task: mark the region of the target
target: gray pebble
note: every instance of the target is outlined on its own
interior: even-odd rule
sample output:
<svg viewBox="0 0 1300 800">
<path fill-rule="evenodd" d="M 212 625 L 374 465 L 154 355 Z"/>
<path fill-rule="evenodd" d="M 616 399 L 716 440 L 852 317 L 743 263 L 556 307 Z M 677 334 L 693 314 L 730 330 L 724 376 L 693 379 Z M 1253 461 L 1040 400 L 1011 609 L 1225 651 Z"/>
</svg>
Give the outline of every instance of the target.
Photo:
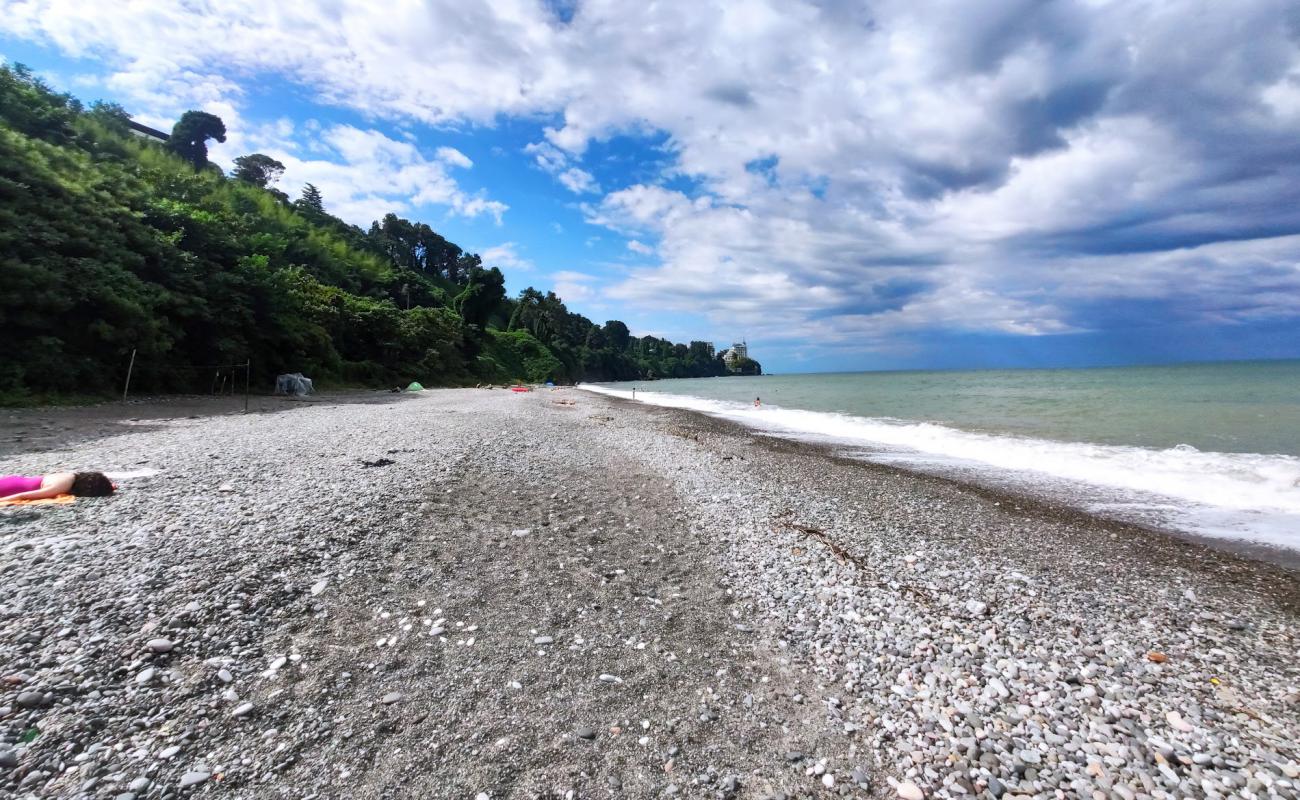
<svg viewBox="0 0 1300 800">
<path fill-rule="evenodd" d="M 44 704 L 45 698 L 42 693 L 33 691 L 27 691 L 19 694 L 16 699 L 17 704 L 22 708 L 29 709 L 40 707 Z"/>
</svg>

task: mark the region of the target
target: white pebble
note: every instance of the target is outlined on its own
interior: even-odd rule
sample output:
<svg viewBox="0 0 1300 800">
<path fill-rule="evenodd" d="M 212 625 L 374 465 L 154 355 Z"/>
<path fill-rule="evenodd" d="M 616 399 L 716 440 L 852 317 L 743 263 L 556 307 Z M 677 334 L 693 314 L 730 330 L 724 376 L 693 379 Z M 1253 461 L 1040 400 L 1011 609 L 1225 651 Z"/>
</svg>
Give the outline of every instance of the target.
<svg viewBox="0 0 1300 800">
<path fill-rule="evenodd" d="M 924 792 L 914 783 L 907 781 L 899 784 L 896 789 L 898 796 L 904 800 L 924 800 Z"/>
</svg>

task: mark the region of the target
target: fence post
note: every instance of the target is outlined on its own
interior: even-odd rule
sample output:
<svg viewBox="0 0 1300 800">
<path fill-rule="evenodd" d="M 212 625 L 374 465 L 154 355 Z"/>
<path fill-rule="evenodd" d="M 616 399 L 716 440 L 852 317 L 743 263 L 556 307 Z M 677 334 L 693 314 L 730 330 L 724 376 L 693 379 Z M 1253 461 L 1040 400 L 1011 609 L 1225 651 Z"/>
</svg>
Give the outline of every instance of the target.
<svg viewBox="0 0 1300 800">
<path fill-rule="evenodd" d="M 133 369 L 133 366 L 136 355 L 137 349 L 133 348 L 124 387 L 122 403 L 126 404 L 129 391 L 129 386 Z"/>
<path fill-rule="evenodd" d="M 249 407 L 249 392 L 250 378 L 251 358 L 246 360 L 245 368 L 246 374 L 244 404 L 244 413 L 248 413 Z"/>
</svg>

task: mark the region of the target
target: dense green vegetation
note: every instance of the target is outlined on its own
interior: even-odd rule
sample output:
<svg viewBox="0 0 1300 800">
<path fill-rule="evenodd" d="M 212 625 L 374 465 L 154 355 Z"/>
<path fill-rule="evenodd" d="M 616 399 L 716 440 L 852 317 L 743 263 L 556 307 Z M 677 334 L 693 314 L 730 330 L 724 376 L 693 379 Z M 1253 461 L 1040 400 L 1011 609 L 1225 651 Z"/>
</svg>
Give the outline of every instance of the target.
<svg viewBox="0 0 1300 800">
<path fill-rule="evenodd" d="M 726 369 L 707 343 L 677 344 L 653 337 L 632 337 L 622 322 L 595 323 L 568 310 L 556 295 L 527 289 L 517 298 L 506 298 L 503 275 L 424 225 L 389 214 L 365 231 L 328 214 L 325 197 L 311 184 L 296 201 L 273 188 L 285 167 L 262 153 L 242 156 L 229 178 L 207 162 L 206 140 L 226 137 L 222 120 L 204 112 L 186 112 L 165 146 L 131 135 L 123 109 L 99 102 L 87 109 L 70 96 L 53 92 L 23 68 L 0 66 L 0 327 L 5 333 L 5 367 L 0 373 L 0 397 L 17 398 L 56 394 L 102 395 L 119 388 L 132 349 L 138 352 L 132 385 L 142 391 L 206 391 L 212 372 L 198 366 L 252 362 L 254 386 L 268 388 L 275 373 L 301 370 L 322 385 L 474 384 L 478 382 L 607 380 L 722 375 Z"/>
</svg>

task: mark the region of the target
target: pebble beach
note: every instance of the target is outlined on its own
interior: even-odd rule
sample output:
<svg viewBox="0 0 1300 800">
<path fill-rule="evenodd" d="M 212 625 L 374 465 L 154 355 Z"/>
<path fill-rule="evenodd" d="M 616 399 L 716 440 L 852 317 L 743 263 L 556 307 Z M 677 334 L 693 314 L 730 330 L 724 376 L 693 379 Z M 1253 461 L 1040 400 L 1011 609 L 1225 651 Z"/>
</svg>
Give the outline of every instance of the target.
<svg viewBox="0 0 1300 800">
<path fill-rule="evenodd" d="M 9 412 L 0 433 L 0 475 L 86 468 L 134 474 L 116 496 L 59 506 L 0 507 L 0 796 L 24 798 L 662 798 L 1300 798 L 1300 570 L 1033 500 L 843 458 L 827 447 L 770 438 L 692 412 L 643 406 L 574 389 L 526 392 L 460 389 L 292 404 L 258 398 L 251 414 L 124 406 L 89 415 L 61 409 Z"/>
</svg>

